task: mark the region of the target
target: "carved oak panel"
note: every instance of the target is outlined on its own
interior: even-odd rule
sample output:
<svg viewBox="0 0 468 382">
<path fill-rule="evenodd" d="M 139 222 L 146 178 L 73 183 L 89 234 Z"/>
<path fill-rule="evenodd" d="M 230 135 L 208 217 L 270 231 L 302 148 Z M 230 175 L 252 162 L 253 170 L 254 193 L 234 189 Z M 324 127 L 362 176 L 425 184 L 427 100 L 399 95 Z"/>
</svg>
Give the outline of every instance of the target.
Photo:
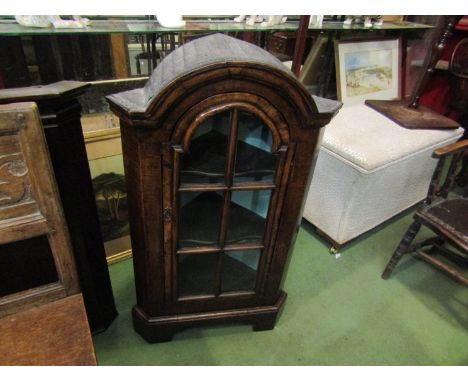
<svg viewBox="0 0 468 382">
<path fill-rule="evenodd" d="M 72 251 L 59 197 L 37 108 L 34 103 L 17 103 L 0 106 L 0 248 L 12 248 L 10 244 L 38 237 L 46 237 L 52 254 L 58 277 L 58 281 L 19 292 L 0 298 L 0 317 L 15 312 L 28 305 L 35 305 L 79 292 Z"/>
<path fill-rule="evenodd" d="M 0 220 L 5 220 L 10 218 L 33 214 L 39 212 L 37 205 L 31 195 L 31 183 L 28 174 L 28 169 L 26 165 L 25 159 L 21 152 L 19 137 L 19 131 L 11 131 L 11 133 L 2 131 L 0 138 L 0 176 Z"/>
</svg>

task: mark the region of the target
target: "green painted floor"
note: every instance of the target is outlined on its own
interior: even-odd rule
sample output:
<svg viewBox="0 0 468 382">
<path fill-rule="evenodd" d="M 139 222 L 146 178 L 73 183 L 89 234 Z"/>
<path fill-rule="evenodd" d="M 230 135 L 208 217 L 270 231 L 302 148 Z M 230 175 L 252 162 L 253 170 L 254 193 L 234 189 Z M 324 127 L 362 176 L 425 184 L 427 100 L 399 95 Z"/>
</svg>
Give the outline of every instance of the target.
<svg viewBox="0 0 468 382">
<path fill-rule="evenodd" d="M 408 257 L 399 264 L 390 280 L 382 281 L 380 274 L 411 219 L 411 214 L 407 213 L 364 236 L 344 250 L 338 259 L 328 253 L 328 246 L 314 234 L 307 223 L 303 223 L 298 236 L 284 286 L 289 296 L 274 331 L 253 332 L 250 326 L 227 326 L 191 329 L 177 334 L 171 343 L 148 344 L 132 330 L 131 309 L 135 302 L 132 262 L 127 260 L 111 266 L 110 271 L 119 315 L 107 331 L 93 337 L 99 365 L 468 365 L 468 288 L 461 286 L 423 262 Z"/>
</svg>

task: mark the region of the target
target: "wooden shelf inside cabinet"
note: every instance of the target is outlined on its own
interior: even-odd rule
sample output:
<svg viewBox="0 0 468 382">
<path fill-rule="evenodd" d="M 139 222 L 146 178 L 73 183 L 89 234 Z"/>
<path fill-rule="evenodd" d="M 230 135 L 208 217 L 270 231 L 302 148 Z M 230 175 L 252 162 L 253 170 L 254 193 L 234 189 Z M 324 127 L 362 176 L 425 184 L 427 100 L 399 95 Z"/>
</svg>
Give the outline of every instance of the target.
<svg viewBox="0 0 468 382">
<path fill-rule="evenodd" d="M 199 176 L 214 179 L 223 177 L 225 173 L 226 157 L 228 146 L 228 142 L 226 136 L 215 131 L 211 131 L 208 133 L 195 139 L 190 145 L 190 160 L 183 160 L 180 173 L 183 181 L 185 179 L 190 179 L 190 176 Z M 275 168 L 275 156 L 261 149 L 240 140 L 237 144 L 237 151 L 236 156 L 241 159 L 236 163 L 235 176 L 246 176 L 261 177 L 274 174 Z"/>
<path fill-rule="evenodd" d="M 182 259 L 179 258 L 178 269 L 180 282 L 178 291 L 180 296 L 193 296 L 196 294 L 205 294 L 214 295 L 216 292 L 211 287 L 215 273 L 213 265 L 212 257 L 217 255 L 194 254 L 196 255 L 187 255 Z M 235 259 L 227 254 L 223 254 L 223 272 L 225 275 L 221 288 L 222 292 L 231 292 L 241 290 L 249 289 L 253 290 L 255 286 L 256 274 L 256 270 L 239 260 Z"/>
<path fill-rule="evenodd" d="M 223 200 L 222 196 L 214 192 L 206 192 L 199 195 L 180 209 L 181 220 L 179 224 L 180 239 L 179 242 L 180 247 L 192 247 L 196 246 L 209 245 L 217 242 L 220 222 L 220 213 L 207 213 L 215 206 L 222 206 Z M 226 240 L 226 244 L 236 244 L 248 242 L 252 242 L 261 243 L 266 219 L 254 212 L 236 203 L 231 201 L 229 209 L 230 221 Z"/>
</svg>

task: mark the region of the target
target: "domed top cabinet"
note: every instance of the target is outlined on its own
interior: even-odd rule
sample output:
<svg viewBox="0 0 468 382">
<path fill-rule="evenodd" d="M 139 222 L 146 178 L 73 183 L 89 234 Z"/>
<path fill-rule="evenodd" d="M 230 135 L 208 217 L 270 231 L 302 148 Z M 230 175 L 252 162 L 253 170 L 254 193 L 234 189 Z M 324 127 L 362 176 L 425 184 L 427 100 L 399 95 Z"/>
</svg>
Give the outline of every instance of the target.
<svg viewBox="0 0 468 382">
<path fill-rule="evenodd" d="M 220 34 L 214 34 L 185 44 L 166 57 L 155 70 L 144 88 L 108 96 L 112 111 L 120 117 L 137 296 L 137 304 L 133 310 L 134 328 L 149 342 L 168 341 L 179 330 L 199 324 L 239 322 L 252 324 L 255 330 L 272 329 L 287 295 L 280 289 L 284 271 L 301 218 L 304 195 L 309 185 L 321 127 L 327 124 L 340 107 L 340 103 L 311 96 L 286 67 L 269 53 L 254 45 Z"/>
</svg>

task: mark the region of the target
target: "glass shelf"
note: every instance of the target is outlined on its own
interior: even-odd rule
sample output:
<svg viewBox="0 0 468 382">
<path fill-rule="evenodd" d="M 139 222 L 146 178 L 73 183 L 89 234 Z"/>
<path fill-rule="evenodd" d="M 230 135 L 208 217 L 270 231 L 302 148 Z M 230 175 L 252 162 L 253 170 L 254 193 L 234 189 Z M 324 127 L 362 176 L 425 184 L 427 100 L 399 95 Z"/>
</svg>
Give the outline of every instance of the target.
<svg viewBox="0 0 468 382">
<path fill-rule="evenodd" d="M 7 36 L 52 35 L 87 34 L 131 33 L 143 34 L 150 33 L 191 32 L 227 32 L 272 31 L 295 31 L 298 27 L 298 22 L 288 22 L 270 27 L 261 27 L 260 25 L 250 26 L 243 23 L 238 23 L 231 21 L 187 21 L 185 27 L 177 28 L 166 28 L 161 26 L 157 21 L 151 20 L 92 20 L 91 25 L 85 28 L 77 29 L 66 29 L 44 28 L 24 27 L 12 20 L 0 20 L 0 35 Z"/>
<path fill-rule="evenodd" d="M 317 27 L 311 26 L 307 29 L 315 31 L 367 31 L 390 30 L 409 30 L 428 29 L 432 29 L 433 26 L 422 24 L 403 21 L 399 22 L 384 22 L 381 26 L 365 27 L 363 23 L 354 23 L 349 26 L 344 26 L 343 22 L 335 21 L 330 21 L 328 22 L 323 22 L 322 27 Z"/>
<path fill-rule="evenodd" d="M 90 34 L 131 33 L 143 34 L 150 33 L 191 32 L 229 32 L 296 31 L 300 22 L 296 21 L 288 21 L 285 23 L 268 27 L 262 27 L 259 22 L 253 26 L 249 26 L 245 22 L 239 23 L 228 20 L 218 20 L 214 21 L 206 20 L 201 20 L 187 21 L 185 27 L 179 28 L 166 28 L 161 26 L 157 21 L 151 20 L 92 20 L 90 27 L 79 29 L 66 29 L 44 28 L 24 27 L 20 25 L 13 20 L 0 20 L 0 36 L 57 35 Z M 385 22 L 382 26 L 369 28 L 365 28 L 363 24 L 354 24 L 350 27 L 343 27 L 343 22 L 324 22 L 321 27 L 310 27 L 309 30 L 324 31 L 330 31 L 335 30 L 339 31 L 374 30 L 406 30 L 429 29 L 434 27 L 422 24 L 407 22 Z"/>
<path fill-rule="evenodd" d="M 228 143 L 226 135 L 220 133 L 216 131 L 212 130 L 211 131 L 193 140 L 190 145 L 190 154 L 186 156 L 181 157 L 181 166 L 180 173 L 182 185 L 197 183 L 204 183 L 223 182 L 224 178 L 225 170 L 227 147 Z M 235 179 L 236 184 L 240 180 L 249 181 L 251 180 L 272 182 L 275 170 L 277 156 L 248 143 L 239 140 L 237 144 Z"/>
</svg>

